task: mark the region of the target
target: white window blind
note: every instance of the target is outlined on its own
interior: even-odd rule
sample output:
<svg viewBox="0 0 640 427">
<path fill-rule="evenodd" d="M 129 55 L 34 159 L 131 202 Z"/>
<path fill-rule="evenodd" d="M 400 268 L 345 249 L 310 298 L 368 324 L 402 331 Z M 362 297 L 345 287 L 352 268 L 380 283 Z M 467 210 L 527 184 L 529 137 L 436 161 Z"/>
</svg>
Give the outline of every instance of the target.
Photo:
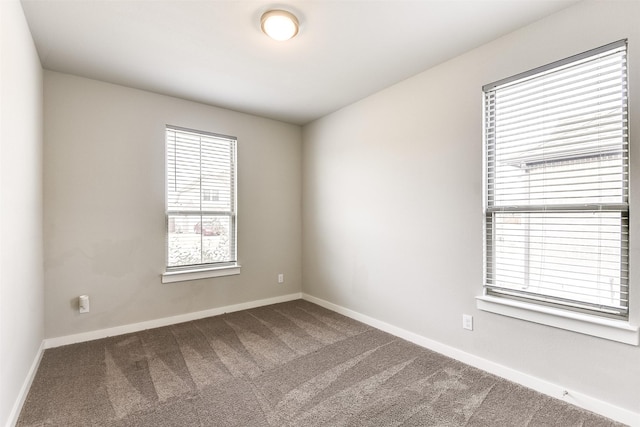
<svg viewBox="0 0 640 427">
<path fill-rule="evenodd" d="M 174 127 L 166 126 L 167 192 L 167 270 L 198 268 L 213 266 L 233 265 L 236 261 L 236 138 Z"/>
<path fill-rule="evenodd" d="M 485 104 L 485 288 L 488 295 L 552 305 L 609 317 L 628 318 L 628 194 L 629 166 L 626 41 L 620 41 L 483 87 Z"/>
</svg>

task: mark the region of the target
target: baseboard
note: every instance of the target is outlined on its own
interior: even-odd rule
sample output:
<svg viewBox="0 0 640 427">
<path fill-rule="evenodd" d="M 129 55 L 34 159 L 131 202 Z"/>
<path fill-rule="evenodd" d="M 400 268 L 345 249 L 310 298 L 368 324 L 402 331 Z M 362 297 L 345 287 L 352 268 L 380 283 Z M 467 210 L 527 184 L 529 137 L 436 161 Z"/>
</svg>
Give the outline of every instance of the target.
<svg viewBox="0 0 640 427">
<path fill-rule="evenodd" d="M 302 298 L 308 301 L 376 328 L 431 350 L 524 386 L 547 395 L 567 402 L 579 407 L 631 426 L 640 426 L 640 414 L 611 404 L 587 395 L 566 389 L 558 385 L 521 372 L 441 343 L 352 310 L 307 294 L 303 293 Z"/>
<path fill-rule="evenodd" d="M 82 342 L 146 330 L 159 327 L 196 320 L 217 315 L 259 307 L 303 298 L 301 293 L 295 293 L 286 295 L 242 303 L 168 317 L 142 322 L 76 334 L 52 338 L 45 339 L 43 343 L 45 349 Z"/>
<path fill-rule="evenodd" d="M 7 420 L 6 427 L 11 427 L 15 426 L 31 386 L 36 374 L 45 349 L 43 340 L 36 354 L 29 370 L 21 388 L 14 404 Z"/>
</svg>

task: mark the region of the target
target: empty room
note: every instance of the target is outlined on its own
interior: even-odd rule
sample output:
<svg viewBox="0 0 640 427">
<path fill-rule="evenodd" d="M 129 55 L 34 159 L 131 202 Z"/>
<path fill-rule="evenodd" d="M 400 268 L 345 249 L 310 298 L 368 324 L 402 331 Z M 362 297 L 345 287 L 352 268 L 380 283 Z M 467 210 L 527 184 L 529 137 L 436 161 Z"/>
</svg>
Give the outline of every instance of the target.
<svg viewBox="0 0 640 427">
<path fill-rule="evenodd" d="M 640 219 L 633 206 L 640 201 L 640 0 L 155 0 L 0 0 L 0 426 L 640 426 Z"/>
</svg>

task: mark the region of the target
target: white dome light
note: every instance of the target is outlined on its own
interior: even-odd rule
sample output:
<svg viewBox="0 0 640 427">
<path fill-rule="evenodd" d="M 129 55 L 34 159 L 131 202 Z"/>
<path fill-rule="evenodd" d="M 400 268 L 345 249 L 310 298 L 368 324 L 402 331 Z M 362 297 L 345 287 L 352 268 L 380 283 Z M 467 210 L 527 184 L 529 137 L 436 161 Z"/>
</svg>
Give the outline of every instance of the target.
<svg viewBox="0 0 640 427">
<path fill-rule="evenodd" d="M 289 12 L 282 10 L 271 10 L 263 14 L 261 18 L 261 27 L 263 32 L 275 40 L 280 41 L 285 41 L 294 37 L 298 33 L 299 27 L 297 18 Z"/>
</svg>

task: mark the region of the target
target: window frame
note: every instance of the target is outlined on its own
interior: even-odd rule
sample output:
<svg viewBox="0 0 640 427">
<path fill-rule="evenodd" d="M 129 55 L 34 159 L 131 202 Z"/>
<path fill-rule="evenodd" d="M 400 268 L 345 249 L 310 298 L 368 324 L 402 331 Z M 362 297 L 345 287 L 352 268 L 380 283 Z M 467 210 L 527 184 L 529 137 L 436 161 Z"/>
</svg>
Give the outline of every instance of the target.
<svg viewBox="0 0 640 427">
<path fill-rule="evenodd" d="M 497 212 L 512 212 L 508 210 L 489 206 L 489 161 L 487 128 L 489 127 L 487 115 L 487 93 L 500 86 L 553 70 L 622 46 L 628 54 L 627 41 L 621 40 L 610 44 L 503 79 L 483 87 L 483 191 L 484 197 L 483 244 L 483 294 L 477 298 L 477 307 L 481 310 L 595 336 L 635 345 L 639 343 L 638 327 L 629 324 L 629 301 L 626 306 L 627 312 L 623 315 L 611 315 L 591 309 L 574 308 L 555 301 L 544 301 L 539 299 L 518 295 L 501 294 L 488 285 L 488 269 L 494 268 L 488 264 L 495 262 L 495 258 L 491 257 L 489 252 L 493 249 L 489 246 L 488 223 L 494 228 L 493 215 Z M 625 202 L 619 205 L 622 221 L 626 221 L 627 232 L 629 227 L 628 221 L 629 201 L 628 187 L 629 183 L 628 173 L 630 160 L 627 159 L 625 167 L 627 172 Z M 627 236 L 626 253 L 620 258 L 622 266 L 623 257 L 629 258 L 628 250 L 629 240 Z M 626 137 L 626 147 L 629 148 L 628 131 Z M 628 276 L 625 290 L 629 292 Z M 627 102 L 627 119 L 628 117 L 628 100 Z M 587 207 L 584 212 L 591 211 Z"/>
<path fill-rule="evenodd" d="M 237 217 L 237 137 L 171 125 L 166 125 L 164 130 L 165 142 L 165 270 L 161 275 L 161 283 L 169 283 L 215 277 L 227 276 L 240 274 L 240 265 L 238 261 Z M 229 211 L 225 212 L 203 209 L 201 205 L 198 211 L 173 209 L 169 208 L 169 187 L 168 183 L 169 175 L 169 131 L 180 132 L 227 141 L 231 144 L 231 155 L 232 153 L 230 176 L 231 188 L 230 197 L 232 198 Z M 181 266 L 169 266 L 170 252 L 169 236 L 170 230 L 170 215 L 200 216 L 202 224 L 202 217 L 209 215 L 222 215 L 229 216 L 230 245 L 232 254 L 229 261 L 193 264 Z M 200 188 L 198 196 L 200 202 L 207 201 L 205 189 Z M 198 160 L 202 160 L 201 154 Z M 198 168 L 202 167 L 200 162 Z"/>
</svg>

